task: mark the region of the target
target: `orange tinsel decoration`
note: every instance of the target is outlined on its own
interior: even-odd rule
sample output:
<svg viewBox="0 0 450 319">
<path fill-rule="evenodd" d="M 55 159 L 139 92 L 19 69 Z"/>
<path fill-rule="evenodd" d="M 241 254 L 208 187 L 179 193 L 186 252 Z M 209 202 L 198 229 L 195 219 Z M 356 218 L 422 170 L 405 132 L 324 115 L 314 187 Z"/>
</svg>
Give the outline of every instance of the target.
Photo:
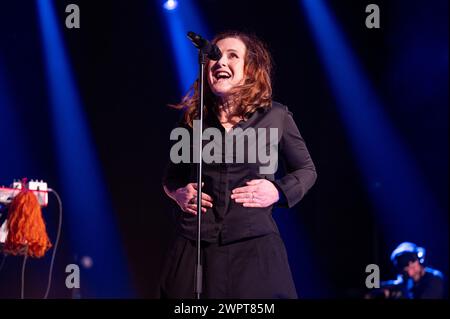
<svg viewBox="0 0 450 319">
<path fill-rule="evenodd" d="M 37 198 L 33 192 L 24 188 L 12 201 L 9 208 L 7 227 L 8 227 L 8 235 L 4 247 L 4 252 L 14 255 L 27 255 L 33 257 L 42 257 L 51 246 L 51 244 L 46 231 L 46 227 L 42 216 L 42 212 Z"/>
</svg>

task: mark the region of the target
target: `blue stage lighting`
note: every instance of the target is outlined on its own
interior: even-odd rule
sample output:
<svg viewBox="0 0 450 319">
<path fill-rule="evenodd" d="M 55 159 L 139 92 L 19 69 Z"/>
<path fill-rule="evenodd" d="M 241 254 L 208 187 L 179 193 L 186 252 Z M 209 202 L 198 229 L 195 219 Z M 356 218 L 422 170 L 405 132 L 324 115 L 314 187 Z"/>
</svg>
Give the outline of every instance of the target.
<svg viewBox="0 0 450 319">
<path fill-rule="evenodd" d="M 163 5 L 163 7 L 167 10 L 173 10 L 177 8 L 178 4 L 179 3 L 175 0 L 167 0 Z"/>
<path fill-rule="evenodd" d="M 202 22 L 202 19 L 193 1 L 189 0 L 185 0 L 178 5 L 177 10 L 164 10 L 164 15 L 171 41 L 170 48 L 173 53 L 173 57 L 176 64 L 176 69 L 173 71 L 178 74 L 179 80 L 179 89 L 181 94 L 185 94 L 198 76 L 198 60 L 197 51 L 190 42 L 187 37 L 187 32 L 192 31 L 198 33 L 207 38 L 209 38 L 209 32 Z"/>
<path fill-rule="evenodd" d="M 65 27 L 64 20 L 58 22 L 51 0 L 36 0 L 40 19 L 44 54 L 46 63 L 49 94 L 54 135 L 60 176 L 61 192 L 65 210 L 65 217 L 75 254 L 79 256 L 90 256 L 92 260 L 92 267 L 84 272 L 81 279 L 81 291 L 82 297 L 94 297 L 107 298 L 128 297 L 132 296 L 128 280 L 128 272 L 122 245 L 114 219 L 114 213 L 104 184 L 100 166 L 96 157 L 95 150 L 83 112 L 80 97 L 77 91 L 67 54 L 66 54 L 60 29 Z"/>
<path fill-rule="evenodd" d="M 387 117 L 383 111 L 383 106 L 364 73 L 358 59 L 354 54 L 333 16 L 322 0 L 303 0 L 302 4 L 316 41 L 326 72 L 329 77 L 332 90 L 337 101 L 337 106 L 362 173 L 366 180 L 367 188 L 371 196 L 379 218 L 388 240 L 399 241 L 405 238 L 423 242 L 425 237 L 431 241 L 436 237 L 435 226 L 441 224 L 439 220 L 440 210 L 422 178 L 414 160 Z"/>
<path fill-rule="evenodd" d="M 14 179 L 23 177 L 30 173 L 31 166 L 30 155 L 26 150 L 28 149 L 23 133 L 23 122 L 19 120 L 16 110 L 16 106 L 11 99 L 11 92 L 12 88 L 8 86 L 6 70 L 4 68 L 5 65 L 0 55 L 0 127 L 3 138 L 0 138 L 0 164 L 1 178 L 0 182 L 9 185 Z"/>
</svg>

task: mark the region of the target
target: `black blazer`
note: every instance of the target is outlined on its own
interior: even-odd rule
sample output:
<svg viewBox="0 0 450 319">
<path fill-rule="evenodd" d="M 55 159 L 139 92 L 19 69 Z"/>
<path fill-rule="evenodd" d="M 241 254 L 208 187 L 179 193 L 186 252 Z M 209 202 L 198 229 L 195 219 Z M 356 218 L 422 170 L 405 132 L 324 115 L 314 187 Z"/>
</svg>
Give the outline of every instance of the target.
<svg viewBox="0 0 450 319">
<path fill-rule="evenodd" d="M 267 109 L 259 108 L 245 120 L 237 124 L 231 131 L 227 133 L 214 114 L 210 111 L 204 118 L 204 135 L 208 128 L 216 128 L 216 132 L 220 132 L 221 138 L 213 138 L 203 142 L 204 147 L 209 144 L 210 153 L 216 155 L 217 162 L 203 163 L 203 192 L 209 194 L 213 199 L 213 207 L 208 209 L 202 216 L 202 228 L 201 237 L 203 241 L 227 243 L 245 238 L 279 232 L 275 222 L 272 217 L 273 205 L 265 208 L 252 208 L 244 207 L 230 198 L 231 192 L 236 187 L 246 186 L 246 182 L 253 179 L 265 178 L 273 182 L 280 192 L 280 201 L 276 204 L 291 207 L 298 203 L 313 185 L 317 177 L 315 167 L 299 130 L 293 119 L 292 114 L 287 107 L 274 101 L 272 107 Z M 266 135 L 264 148 L 270 154 L 270 136 L 275 138 L 275 148 L 278 152 L 278 158 L 284 166 L 284 175 L 277 179 L 276 171 L 270 169 L 270 162 L 263 160 L 258 156 L 255 162 L 249 155 L 252 150 L 250 142 L 244 143 L 244 161 L 239 161 L 236 152 L 236 145 L 240 135 L 233 132 L 249 132 L 253 127 L 258 142 L 256 148 L 260 151 L 262 143 L 258 139 L 262 134 Z M 163 178 L 163 184 L 171 191 L 197 181 L 197 165 L 192 162 L 192 138 L 193 130 L 185 125 L 179 125 L 190 133 L 190 163 L 180 163 L 174 164 L 170 159 Z M 176 215 L 180 234 L 192 240 L 196 240 L 197 219 L 194 215 L 184 212 L 177 206 L 178 211 Z M 232 153 L 226 153 L 225 144 L 234 133 Z M 226 154 L 233 156 L 226 158 Z"/>
</svg>

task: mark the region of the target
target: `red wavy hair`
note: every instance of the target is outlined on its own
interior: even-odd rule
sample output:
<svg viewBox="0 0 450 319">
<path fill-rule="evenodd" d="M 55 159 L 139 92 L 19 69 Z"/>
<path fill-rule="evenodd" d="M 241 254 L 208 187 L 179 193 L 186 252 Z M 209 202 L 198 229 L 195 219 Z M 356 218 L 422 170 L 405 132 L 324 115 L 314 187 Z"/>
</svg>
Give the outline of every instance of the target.
<svg viewBox="0 0 450 319">
<path fill-rule="evenodd" d="M 42 212 L 37 198 L 31 190 L 24 189 L 14 198 L 10 205 L 7 224 L 8 230 L 8 235 L 4 247 L 4 251 L 9 254 L 16 255 L 27 255 L 33 257 L 43 257 L 46 252 L 52 246 L 48 237 L 45 224 L 42 216 Z"/>
<path fill-rule="evenodd" d="M 272 86 L 271 82 L 272 68 L 272 59 L 266 44 L 254 35 L 236 31 L 227 31 L 219 34 L 212 40 L 213 45 L 219 41 L 228 38 L 236 38 L 242 41 L 246 47 L 246 53 L 244 63 L 244 72 L 245 80 L 243 84 L 233 89 L 232 94 L 237 102 L 233 116 L 245 117 L 250 113 L 254 112 L 258 107 L 267 108 L 271 107 L 272 97 Z M 183 98 L 180 103 L 169 106 L 179 109 L 185 109 L 184 122 L 191 127 L 194 119 L 198 118 L 199 92 L 199 80 L 197 79 Z M 206 84 L 204 100 L 205 106 L 204 114 L 206 115 L 209 109 L 217 107 L 218 99 L 211 90 L 208 84 Z M 209 72 L 208 63 L 204 74 Z"/>
</svg>

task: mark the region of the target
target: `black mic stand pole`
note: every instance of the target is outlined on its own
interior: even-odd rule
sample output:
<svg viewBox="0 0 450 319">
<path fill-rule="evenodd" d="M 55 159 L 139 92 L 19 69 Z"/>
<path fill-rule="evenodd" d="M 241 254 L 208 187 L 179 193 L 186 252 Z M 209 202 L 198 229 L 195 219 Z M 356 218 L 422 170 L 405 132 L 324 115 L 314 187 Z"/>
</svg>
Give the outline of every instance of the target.
<svg viewBox="0 0 450 319">
<path fill-rule="evenodd" d="M 207 61 L 208 53 L 204 52 L 203 48 L 199 48 L 199 92 L 200 98 L 198 118 L 199 122 L 198 145 L 198 156 L 199 162 L 197 165 L 197 239 L 196 243 L 197 247 L 197 254 L 195 278 L 195 293 L 196 299 L 199 299 L 202 292 L 202 284 L 203 274 L 201 260 L 201 228 L 202 210 L 201 212 L 202 204 L 202 170 L 203 158 L 202 153 L 203 147 L 202 143 L 203 137 L 203 121 L 204 99 L 204 75 L 205 65 Z"/>
</svg>

